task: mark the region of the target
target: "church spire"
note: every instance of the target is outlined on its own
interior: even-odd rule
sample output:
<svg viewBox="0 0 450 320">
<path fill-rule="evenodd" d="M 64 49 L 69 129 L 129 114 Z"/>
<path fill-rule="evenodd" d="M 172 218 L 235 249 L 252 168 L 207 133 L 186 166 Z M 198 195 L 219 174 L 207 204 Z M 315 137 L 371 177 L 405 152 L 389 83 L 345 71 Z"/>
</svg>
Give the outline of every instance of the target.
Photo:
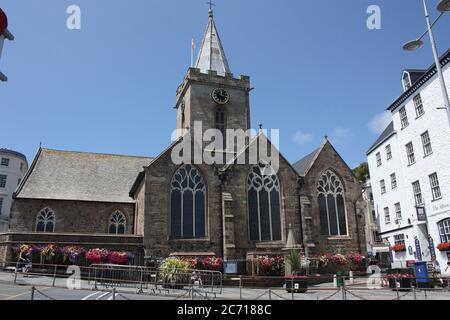
<svg viewBox="0 0 450 320">
<path fill-rule="evenodd" d="M 231 73 L 231 71 L 226 58 L 214 20 L 214 14 L 212 8 L 212 3 L 210 3 L 209 17 L 208 24 L 206 30 L 198 56 L 197 61 L 195 67 L 200 69 L 202 73 L 206 73 L 210 70 L 215 71 L 220 75 L 224 76 L 226 72 L 227 73 Z"/>
</svg>

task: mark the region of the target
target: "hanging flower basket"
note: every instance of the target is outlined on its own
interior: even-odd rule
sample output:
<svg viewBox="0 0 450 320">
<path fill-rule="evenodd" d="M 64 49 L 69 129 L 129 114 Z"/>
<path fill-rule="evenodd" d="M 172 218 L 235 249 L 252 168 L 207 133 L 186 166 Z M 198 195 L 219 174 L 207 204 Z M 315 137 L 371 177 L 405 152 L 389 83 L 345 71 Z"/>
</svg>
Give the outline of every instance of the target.
<svg viewBox="0 0 450 320">
<path fill-rule="evenodd" d="M 444 243 L 442 243 L 437 246 L 437 248 L 438 250 L 443 252 L 450 251 L 450 243 L 446 242 Z"/>
<path fill-rule="evenodd" d="M 404 244 L 400 245 L 395 245 L 391 247 L 391 250 L 398 253 L 402 252 L 406 252 L 406 245 L 402 245 Z"/>
</svg>

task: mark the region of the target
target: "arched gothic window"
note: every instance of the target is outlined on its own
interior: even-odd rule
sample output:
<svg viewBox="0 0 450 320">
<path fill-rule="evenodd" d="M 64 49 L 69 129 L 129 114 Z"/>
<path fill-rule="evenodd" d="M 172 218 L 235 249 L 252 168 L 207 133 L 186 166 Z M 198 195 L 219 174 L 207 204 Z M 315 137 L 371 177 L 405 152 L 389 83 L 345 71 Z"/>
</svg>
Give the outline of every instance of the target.
<svg viewBox="0 0 450 320">
<path fill-rule="evenodd" d="M 49 208 L 45 208 L 39 212 L 37 216 L 36 223 L 36 232 L 47 232 L 49 233 L 54 232 L 55 226 L 55 222 L 56 218 L 54 212 Z"/>
<path fill-rule="evenodd" d="M 111 234 L 115 234 L 117 235 L 122 234 L 122 235 L 126 233 L 126 216 L 121 212 L 120 211 L 116 211 L 110 216 L 109 227 L 109 233 Z"/>
<path fill-rule="evenodd" d="M 200 172 L 192 165 L 184 165 L 176 172 L 172 180 L 171 187 L 171 235 L 173 239 L 197 239 L 206 238 L 207 234 L 207 201 L 206 186 L 203 178 Z"/>
<path fill-rule="evenodd" d="M 252 168 L 248 177 L 248 201 L 250 241 L 282 241 L 280 194 L 280 185 L 279 180 L 273 169 L 269 166 L 260 165 Z"/>
<path fill-rule="evenodd" d="M 329 170 L 323 173 L 317 187 L 319 195 L 318 198 L 320 213 L 320 222 L 322 235 L 335 236 L 344 236 L 348 235 L 347 228 L 346 206 L 345 201 L 345 191 L 341 180 L 331 171 Z"/>
</svg>

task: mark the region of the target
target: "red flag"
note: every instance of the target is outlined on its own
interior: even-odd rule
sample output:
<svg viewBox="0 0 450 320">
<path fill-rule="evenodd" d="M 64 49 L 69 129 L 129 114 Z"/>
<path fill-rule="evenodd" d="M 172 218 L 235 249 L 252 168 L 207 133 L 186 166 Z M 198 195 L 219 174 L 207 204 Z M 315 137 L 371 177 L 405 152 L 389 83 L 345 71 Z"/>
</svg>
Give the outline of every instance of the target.
<svg viewBox="0 0 450 320">
<path fill-rule="evenodd" d="M 4 11 L 0 8 L 0 35 L 2 35 L 6 30 L 8 26 L 8 22 L 7 17 Z"/>
</svg>

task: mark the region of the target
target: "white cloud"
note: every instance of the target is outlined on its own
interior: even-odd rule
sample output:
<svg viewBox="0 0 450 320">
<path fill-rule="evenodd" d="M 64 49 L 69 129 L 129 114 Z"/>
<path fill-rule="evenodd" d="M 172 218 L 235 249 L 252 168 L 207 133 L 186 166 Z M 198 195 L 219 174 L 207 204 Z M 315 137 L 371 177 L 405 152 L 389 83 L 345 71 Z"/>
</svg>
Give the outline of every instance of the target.
<svg viewBox="0 0 450 320">
<path fill-rule="evenodd" d="M 346 142 L 352 136 L 351 131 L 350 129 L 340 126 L 335 128 L 330 138 L 331 141 L 335 144 L 342 144 Z"/>
<path fill-rule="evenodd" d="M 372 119 L 369 124 L 369 127 L 372 132 L 377 134 L 381 134 L 387 127 L 392 120 L 392 117 L 390 112 L 389 111 L 385 111 L 385 112 L 375 115 Z"/>
<path fill-rule="evenodd" d="M 313 141 L 313 135 L 309 133 L 305 133 L 301 131 L 297 131 L 292 138 L 294 142 L 295 142 L 299 145 L 304 145 L 309 143 Z"/>
</svg>

